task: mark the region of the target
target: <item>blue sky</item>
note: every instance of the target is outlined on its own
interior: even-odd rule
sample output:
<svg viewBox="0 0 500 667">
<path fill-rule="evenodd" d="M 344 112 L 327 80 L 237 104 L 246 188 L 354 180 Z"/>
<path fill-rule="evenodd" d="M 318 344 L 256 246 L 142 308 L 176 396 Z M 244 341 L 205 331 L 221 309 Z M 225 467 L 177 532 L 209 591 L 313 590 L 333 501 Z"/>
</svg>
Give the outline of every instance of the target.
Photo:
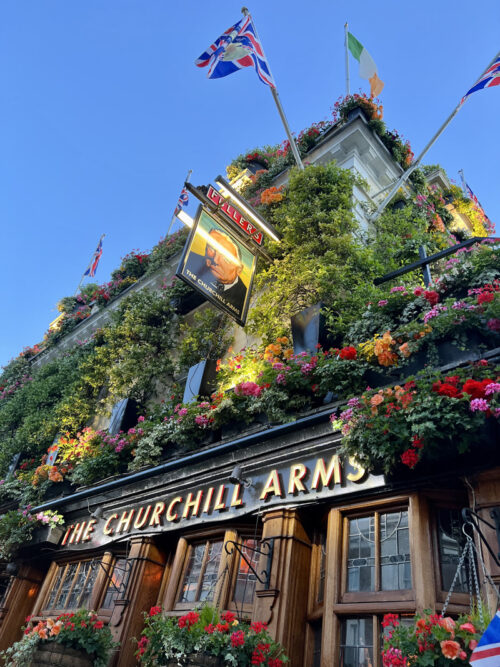
<svg viewBox="0 0 500 667">
<path fill-rule="evenodd" d="M 3 279 L 0 365 L 43 338 L 60 298 L 73 293 L 102 233 L 106 233 L 103 256 L 95 280 L 103 283 L 131 249 L 148 250 L 165 234 L 187 169 L 193 169 L 192 183 L 207 184 L 237 155 L 259 145 L 279 143 L 285 135 L 269 91 L 250 69 L 212 82 L 193 62 L 217 36 L 240 18 L 241 3 L 228 0 L 206 3 L 190 0 L 5 0 L 0 5 L 0 226 Z M 330 116 L 332 104 L 345 92 L 343 26 L 347 20 L 353 34 L 369 50 L 386 85 L 381 95 L 386 123 L 409 139 L 417 155 L 500 48 L 500 6 L 493 0 L 472 5 L 461 0 L 407 2 L 384 0 L 378 3 L 338 3 L 331 0 L 253 0 L 249 6 L 259 32 L 293 132 Z M 441 164 L 454 179 L 460 169 L 500 231 L 498 109 L 500 105 L 500 86 L 473 94 L 424 161 Z M 368 89 L 351 59 L 351 92 Z"/>
</svg>

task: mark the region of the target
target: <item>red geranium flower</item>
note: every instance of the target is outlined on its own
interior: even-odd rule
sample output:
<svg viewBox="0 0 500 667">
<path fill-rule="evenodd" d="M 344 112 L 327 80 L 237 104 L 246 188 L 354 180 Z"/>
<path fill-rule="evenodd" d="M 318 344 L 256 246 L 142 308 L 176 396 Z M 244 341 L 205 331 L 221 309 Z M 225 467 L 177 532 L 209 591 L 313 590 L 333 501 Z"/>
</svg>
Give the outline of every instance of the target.
<svg viewBox="0 0 500 667">
<path fill-rule="evenodd" d="M 343 359 L 353 360 L 357 358 L 357 352 L 355 347 L 351 346 L 347 346 L 347 347 L 342 348 L 339 353 L 340 358 Z"/>
<path fill-rule="evenodd" d="M 401 456 L 401 460 L 403 464 L 408 466 L 411 469 L 415 467 L 419 460 L 419 455 L 415 449 L 410 448 L 404 452 Z"/>
</svg>

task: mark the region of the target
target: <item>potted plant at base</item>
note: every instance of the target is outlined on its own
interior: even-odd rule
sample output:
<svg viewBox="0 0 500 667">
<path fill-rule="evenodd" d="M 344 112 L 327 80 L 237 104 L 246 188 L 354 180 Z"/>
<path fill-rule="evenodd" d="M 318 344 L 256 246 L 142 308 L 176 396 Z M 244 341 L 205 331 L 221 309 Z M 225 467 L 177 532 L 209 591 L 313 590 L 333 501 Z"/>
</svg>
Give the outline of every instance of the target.
<svg viewBox="0 0 500 667">
<path fill-rule="evenodd" d="M 250 624 L 238 621 L 235 613 L 228 611 L 220 614 L 218 610 L 207 606 L 197 612 L 193 611 L 179 618 L 169 617 L 162 614 L 161 607 L 156 606 L 151 608 L 149 615 L 145 615 L 145 627 L 138 643 L 137 657 L 143 667 L 221 667 L 225 665 L 244 667 L 256 664 L 261 664 L 267 667 L 281 667 L 287 659 L 281 646 L 268 635 L 266 624 L 255 622 Z"/>
<path fill-rule="evenodd" d="M 386 614 L 381 625 L 389 631 L 384 637 L 382 656 L 384 667 L 403 667 L 410 664 L 415 667 L 426 667 L 430 665 L 442 667 L 463 666 L 468 665 L 473 650 L 477 645 L 485 628 L 480 627 L 479 620 L 469 615 L 461 615 L 455 620 L 450 617 L 445 617 L 427 612 L 425 614 L 415 616 L 413 624 L 399 624 L 399 617 L 395 614 Z"/>
<path fill-rule="evenodd" d="M 94 612 L 83 609 L 75 613 L 63 614 L 56 619 L 49 618 L 33 624 L 28 617 L 23 638 L 4 651 L 0 654 L 5 660 L 5 667 L 39 667 L 57 664 L 69 664 L 73 667 L 106 667 L 111 649 L 117 646 L 113 641 L 110 629 L 100 620 Z"/>
</svg>

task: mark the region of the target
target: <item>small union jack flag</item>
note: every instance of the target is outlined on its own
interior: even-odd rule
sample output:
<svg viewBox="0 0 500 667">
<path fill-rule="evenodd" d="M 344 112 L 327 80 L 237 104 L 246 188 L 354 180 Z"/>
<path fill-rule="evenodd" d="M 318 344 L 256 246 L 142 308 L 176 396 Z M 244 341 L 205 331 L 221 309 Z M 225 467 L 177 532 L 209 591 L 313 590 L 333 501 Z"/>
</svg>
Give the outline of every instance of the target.
<svg viewBox="0 0 500 667">
<path fill-rule="evenodd" d="M 99 242 L 97 247 L 93 255 L 88 267 L 84 273 L 84 276 L 94 277 L 95 275 L 98 264 L 102 255 L 102 239 L 105 237 L 102 235 Z"/>
<path fill-rule="evenodd" d="M 469 95 L 479 90 L 489 87 L 500 85 L 500 53 L 493 63 L 464 96 L 461 101 L 462 105 Z"/>
<path fill-rule="evenodd" d="M 498 610 L 479 641 L 478 645 L 474 650 L 469 660 L 472 667 L 498 667 L 500 664 L 500 610 Z"/>
<path fill-rule="evenodd" d="M 275 84 L 263 50 L 250 16 L 246 16 L 225 31 L 194 63 L 199 67 L 208 67 L 207 77 L 211 79 L 224 77 L 234 72 L 247 67 L 254 67 L 259 78 L 263 83 L 274 88 Z"/>
<path fill-rule="evenodd" d="M 186 189 L 187 188 L 183 188 L 179 197 L 177 205 L 175 209 L 174 214 L 176 217 L 180 212 L 180 211 L 188 205 L 188 198 L 189 200 L 188 193 Z"/>
</svg>

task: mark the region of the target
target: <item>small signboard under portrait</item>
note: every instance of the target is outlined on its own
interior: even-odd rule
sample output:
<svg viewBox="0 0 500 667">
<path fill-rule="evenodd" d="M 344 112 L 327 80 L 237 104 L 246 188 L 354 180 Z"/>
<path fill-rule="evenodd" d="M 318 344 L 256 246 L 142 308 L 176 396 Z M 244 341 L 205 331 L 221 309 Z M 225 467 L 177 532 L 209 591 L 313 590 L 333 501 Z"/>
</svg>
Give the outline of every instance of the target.
<svg viewBox="0 0 500 667">
<path fill-rule="evenodd" d="M 231 316 L 241 325 L 245 325 L 256 262 L 256 257 L 238 238 L 236 234 L 229 231 L 201 207 L 200 207 L 176 274 L 192 287 L 199 291 L 216 306 Z"/>
</svg>

